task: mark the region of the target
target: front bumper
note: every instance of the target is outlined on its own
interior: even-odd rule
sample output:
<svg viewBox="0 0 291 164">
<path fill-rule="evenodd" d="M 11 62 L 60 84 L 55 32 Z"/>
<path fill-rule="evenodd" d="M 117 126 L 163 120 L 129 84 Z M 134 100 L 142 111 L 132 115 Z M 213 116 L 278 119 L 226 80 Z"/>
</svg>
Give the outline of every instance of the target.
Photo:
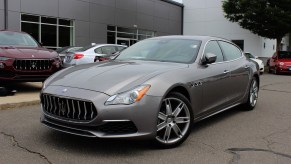
<svg viewBox="0 0 291 164">
<path fill-rule="evenodd" d="M 91 137 L 106 138 L 139 138 L 143 139 L 150 138 L 154 138 L 156 134 L 157 115 L 159 110 L 162 97 L 156 97 L 145 95 L 142 100 L 136 103 L 129 105 L 113 105 L 105 106 L 104 103 L 110 96 L 103 93 L 74 88 L 70 88 L 66 87 L 68 91 L 65 93 L 60 93 L 59 90 L 63 90 L 65 87 L 51 86 L 45 89 L 43 93 L 48 94 L 75 99 L 81 99 L 92 102 L 96 108 L 98 113 L 96 117 L 88 122 L 64 119 L 54 115 L 45 112 L 42 105 L 41 122 L 45 125 L 53 129 L 64 132 L 81 136 Z"/>
</svg>

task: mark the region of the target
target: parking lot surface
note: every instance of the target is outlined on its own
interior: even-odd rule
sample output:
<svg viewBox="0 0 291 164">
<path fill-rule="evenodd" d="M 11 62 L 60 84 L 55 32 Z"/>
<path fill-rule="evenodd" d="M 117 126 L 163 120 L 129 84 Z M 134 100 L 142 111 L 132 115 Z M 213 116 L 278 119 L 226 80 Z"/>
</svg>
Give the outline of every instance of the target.
<svg viewBox="0 0 291 164">
<path fill-rule="evenodd" d="M 291 76 L 287 75 L 274 75 L 266 74 L 261 77 L 261 84 L 258 103 L 254 111 L 243 111 L 238 107 L 215 116 L 193 125 L 192 132 L 186 142 L 177 148 L 164 150 L 153 147 L 149 141 L 115 140 L 107 140 L 81 137 L 62 133 L 51 130 L 41 125 L 39 121 L 40 109 L 39 105 L 0 111 L 0 163 L 138 163 L 247 163 L 291 163 Z"/>
</svg>

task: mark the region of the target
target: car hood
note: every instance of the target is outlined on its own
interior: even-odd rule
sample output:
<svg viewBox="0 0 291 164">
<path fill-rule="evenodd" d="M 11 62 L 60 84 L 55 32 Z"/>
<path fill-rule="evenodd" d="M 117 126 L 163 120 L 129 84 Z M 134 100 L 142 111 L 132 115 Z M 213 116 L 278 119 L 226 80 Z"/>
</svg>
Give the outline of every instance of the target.
<svg viewBox="0 0 291 164">
<path fill-rule="evenodd" d="M 0 56 L 5 57 L 12 58 L 16 58 L 20 59 L 27 58 L 46 59 L 56 57 L 59 55 L 54 51 L 39 47 L 34 48 L 30 47 L 15 47 L 9 46 L 11 47 L 0 47 Z"/>
<path fill-rule="evenodd" d="M 78 88 L 100 92 L 110 95 L 115 95 L 113 94 L 120 93 L 132 89 L 137 86 L 143 84 L 147 80 L 160 74 L 166 72 L 176 69 L 187 68 L 189 64 L 169 63 L 163 62 L 141 61 L 107 61 L 109 62 L 104 62 L 89 64 L 82 65 L 71 67 L 53 76 L 46 81 L 46 86 L 58 86 Z"/>
</svg>

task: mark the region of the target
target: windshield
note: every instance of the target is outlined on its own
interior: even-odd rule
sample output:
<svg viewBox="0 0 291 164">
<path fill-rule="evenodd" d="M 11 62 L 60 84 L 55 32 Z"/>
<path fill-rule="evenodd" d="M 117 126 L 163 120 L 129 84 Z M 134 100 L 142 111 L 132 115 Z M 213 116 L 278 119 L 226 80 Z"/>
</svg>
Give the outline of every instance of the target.
<svg viewBox="0 0 291 164">
<path fill-rule="evenodd" d="M 33 47 L 37 47 L 39 46 L 37 42 L 29 35 L 24 33 L 10 32 L 0 32 L 0 45 L 9 46 L 16 46 Z"/>
<path fill-rule="evenodd" d="M 172 62 L 185 63 L 189 63 L 193 62 L 196 58 L 197 54 L 198 53 L 201 41 L 196 40 L 184 39 L 175 39 L 164 38 L 160 39 L 150 39 L 139 42 L 121 52 L 121 54 L 115 59 L 120 60 L 144 60 L 155 61 Z"/>
<path fill-rule="evenodd" d="M 291 59 L 291 52 L 285 51 L 281 51 L 279 54 L 278 58 L 281 59 Z"/>
</svg>

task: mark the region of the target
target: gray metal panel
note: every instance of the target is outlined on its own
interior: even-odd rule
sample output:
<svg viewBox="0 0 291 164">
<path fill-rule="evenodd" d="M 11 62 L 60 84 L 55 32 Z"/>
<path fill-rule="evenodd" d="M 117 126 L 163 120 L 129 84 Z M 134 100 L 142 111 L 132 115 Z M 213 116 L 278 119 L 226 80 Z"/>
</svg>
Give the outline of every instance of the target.
<svg viewBox="0 0 291 164">
<path fill-rule="evenodd" d="M 0 10 L 3 9 L 4 9 L 4 0 L 0 0 Z"/>
<path fill-rule="evenodd" d="M 154 9 L 155 3 L 151 0 L 137 0 L 137 10 L 138 12 L 150 15 L 154 15 Z"/>
<path fill-rule="evenodd" d="M 91 3 L 93 4 L 90 4 L 90 21 L 93 22 L 99 22 L 109 24 L 114 24 L 115 16 L 115 8 L 105 6 L 96 4 Z"/>
<path fill-rule="evenodd" d="M 116 0 L 116 8 L 121 9 L 133 11 L 136 11 L 137 7 L 137 0 Z"/>
<path fill-rule="evenodd" d="M 171 21 L 168 21 L 168 32 L 171 34 L 180 34 L 181 32 L 181 22 L 173 21 L 169 20 Z"/>
<path fill-rule="evenodd" d="M 156 32 L 156 36 L 164 36 L 171 35 L 169 33 L 159 32 L 160 31 Z"/>
<path fill-rule="evenodd" d="M 75 23 L 75 45 L 78 46 L 85 46 L 90 44 L 90 24 L 89 22 L 81 21 L 76 20 Z"/>
<path fill-rule="evenodd" d="M 163 32 L 167 33 L 168 31 L 168 27 L 169 21 L 166 19 L 155 17 L 154 20 L 154 30 L 156 31 Z"/>
<path fill-rule="evenodd" d="M 138 14 L 137 17 L 137 22 L 138 28 L 150 30 L 153 30 L 154 28 L 154 17 L 149 15 L 142 14 Z"/>
<path fill-rule="evenodd" d="M 17 12 L 8 11 L 8 29 L 11 30 L 20 31 L 20 14 L 21 13 Z"/>
<path fill-rule="evenodd" d="M 96 43 L 107 43 L 107 25 L 103 24 L 95 23 L 91 23 L 90 26 L 90 41 Z"/>
<path fill-rule="evenodd" d="M 82 1 L 74 0 L 59 0 L 59 17 L 73 19 L 81 20 L 85 21 L 89 21 L 90 16 L 89 15 L 89 9 L 90 3 Z"/>
<path fill-rule="evenodd" d="M 181 7 L 172 5 L 172 6 L 169 7 L 168 11 L 169 15 L 169 19 L 181 22 L 182 21 L 181 19 L 182 15 L 181 15 L 183 11 Z"/>
<path fill-rule="evenodd" d="M 21 2 L 20 1 L 22 0 L 8 0 L 8 10 L 13 11 L 20 11 Z"/>
<path fill-rule="evenodd" d="M 115 0 L 90 0 L 91 3 L 94 3 L 103 5 L 113 7 L 115 7 Z"/>
<path fill-rule="evenodd" d="M 133 25 L 134 25 L 138 24 L 136 22 L 137 17 L 136 12 L 132 12 L 120 9 L 116 9 L 115 20 L 117 26 L 126 27 L 131 27 L 132 29 Z"/>
<path fill-rule="evenodd" d="M 154 13 L 156 17 L 167 18 L 167 20 L 169 16 L 168 13 L 168 7 L 166 3 L 161 1 L 160 2 L 156 2 L 154 8 Z"/>
<path fill-rule="evenodd" d="M 58 0 L 21 0 L 21 12 L 36 14 L 43 15 L 58 17 Z M 69 2 L 71 2 L 70 0 Z"/>
<path fill-rule="evenodd" d="M 0 30 L 3 29 L 4 29 L 4 10 L 0 10 Z"/>
</svg>

